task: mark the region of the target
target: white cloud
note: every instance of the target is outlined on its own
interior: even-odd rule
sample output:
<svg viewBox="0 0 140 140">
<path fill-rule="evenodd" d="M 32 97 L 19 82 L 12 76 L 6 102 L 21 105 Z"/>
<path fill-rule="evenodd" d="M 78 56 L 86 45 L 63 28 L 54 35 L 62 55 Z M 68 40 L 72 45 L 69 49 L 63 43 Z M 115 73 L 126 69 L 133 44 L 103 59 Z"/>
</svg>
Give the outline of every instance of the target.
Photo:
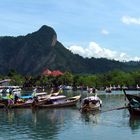
<svg viewBox="0 0 140 140">
<path fill-rule="evenodd" d="M 101 34 L 106 35 L 110 34 L 108 33 L 110 32 L 105 29 L 102 29 L 101 32 Z"/>
<path fill-rule="evenodd" d="M 127 16 L 123 16 L 121 19 L 121 21 L 125 24 L 130 25 L 131 24 L 135 24 L 140 25 L 140 18 L 138 18 Z"/>
<path fill-rule="evenodd" d="M 68 49 L 70 50 L 75 54 L 79 54 L 80 56 L 91 58 L 91 57 L 100 58 L 105 58 L 117 60 L 122 61 L 129 61 L 131 60 L 136 61 L 140 60 L 140 57 L 132 57 L 128 55 L 127 54 L 122 52 L 123 53 L 115 51 L 101 47 L 100 45 L 95 42 L 91 42 L 88 44 L 90 45 L 84 48 L 80 46 L 74 45 L 69 47 Z"/>
</svg>

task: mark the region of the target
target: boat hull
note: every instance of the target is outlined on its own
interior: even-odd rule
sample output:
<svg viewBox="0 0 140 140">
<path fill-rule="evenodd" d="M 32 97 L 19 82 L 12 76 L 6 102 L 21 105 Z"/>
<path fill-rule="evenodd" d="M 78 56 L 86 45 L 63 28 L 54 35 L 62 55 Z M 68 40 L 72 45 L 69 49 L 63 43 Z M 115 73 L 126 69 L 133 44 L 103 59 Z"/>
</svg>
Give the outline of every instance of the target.
<svg viewBox="0 0 140 140">
<path fill-rule="evenodd" d="M 99 97 L 95 96 L 89 96 L 91 97 L 87 97 L 82 100 L 81 108 L 80 111 L 83 112 L 87 112 L 96 111 L 100 110 L 102 103 L 102 101 Z"/>
<path fill-rule="evenodd" d="M 138 108 L 128 108 L 130 115 L 136 116 L 140 116 L 140 109 Z"/>
<path fill-rule="evenodd" d="M 76 105 L 80 98 L 80 96 L 74 96 L 76 97 L 72 97 L 67 99 L 62 102 L 59 102 L 57 103 L 58 102 L 50 104 L 37 105 L 38 108 L 55 108 L 68 107 L 76 106 Z"/>
<path fill-rule="evenodd" d="M 39 102 L 34 101 L 29 103 L 20 103 L 12 104 L 8 104 L 8 99 L 6 102 L 6 99 L 3 103 L 1 100 L 0 104 L 0 108 L 4 108 L 4 107 L 8 109 L 17 108 L 35 108 L 39 105 L 42 105 L 46 103 L 48 99 L 48 98 L 45 99 L 37 101 Z"/>
<path fill-rule="evenodd" d="M 36 107 L 41 108 L 56 108 L 67 107 L 76 106 L 76 103 L 78 102 L 70 102 L 66 103 L 62 103 L 56 104 L 42 105 L 39 105 Z"/>
</svg>

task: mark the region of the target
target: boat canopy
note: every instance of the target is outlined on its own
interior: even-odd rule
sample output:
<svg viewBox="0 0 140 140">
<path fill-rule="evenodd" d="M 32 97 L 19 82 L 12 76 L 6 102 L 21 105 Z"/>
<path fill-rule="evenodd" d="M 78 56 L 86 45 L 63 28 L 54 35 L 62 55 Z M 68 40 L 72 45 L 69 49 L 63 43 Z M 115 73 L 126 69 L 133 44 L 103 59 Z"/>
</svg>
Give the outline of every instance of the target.
<svg viewBox="0 0 140 140">
<path fill-rule="evenodd" d="M 84 100 L 99 100 L 101 99 L 97 96 L 92 96 L 84 98 Z"/>
<path fill-rule="evenodd" d="M 67 97 L 64 95 L 59 95 L 57 96 L 52 96 L 48 99 L 52 100 L 63 99 Z"/>
</svg>

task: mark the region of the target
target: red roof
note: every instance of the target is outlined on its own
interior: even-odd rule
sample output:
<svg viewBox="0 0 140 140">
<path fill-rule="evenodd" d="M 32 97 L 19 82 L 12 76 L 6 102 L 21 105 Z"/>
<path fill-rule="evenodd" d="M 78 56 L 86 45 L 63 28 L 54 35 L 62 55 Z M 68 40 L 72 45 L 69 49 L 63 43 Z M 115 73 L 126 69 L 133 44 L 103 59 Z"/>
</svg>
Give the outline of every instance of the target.
<svg viewBox="0 0 140 140">
<path fill-rule="evenodd" d="M 45 69 L 43 73 L 41 74 L 46 75 L 59 76 L 64 74 L 62 72 L 58 70 L 50 71 L 49 69 Z"/>
<path fill-rule="evenodd" d="M 57 70 L 53 71 L 52 71 L 51 75 L 56 76 L 64 75 L 63 74 L 61 71 Z"/>
<path fill-rule="evenodd" d="M 52 72 L 48 69 L 45 69 L 42 74 L 45 75 L 51 75 Z"/>
</svg>

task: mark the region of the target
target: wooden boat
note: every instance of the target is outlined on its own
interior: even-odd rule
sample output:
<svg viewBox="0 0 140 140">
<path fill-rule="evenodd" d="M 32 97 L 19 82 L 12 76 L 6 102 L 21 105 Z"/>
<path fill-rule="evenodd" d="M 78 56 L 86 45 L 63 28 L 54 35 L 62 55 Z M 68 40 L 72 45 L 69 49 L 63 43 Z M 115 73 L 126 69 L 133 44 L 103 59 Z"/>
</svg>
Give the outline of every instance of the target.
<svg viewBox="0 0 140 140">
<path fill-rule="evenodd" d="M 47 98 L 36 99 L 38 98 L 31 98 L 31 96 L 25 97 L 27 96 L 20 97 L 20 99 L 16 102 L 18 103 L 13 103 L 15 102 L 11 100 L 11 104 L 9 104 L 8 99 L 4 99 L 0 100 L 0 106 L 1 108 L 4 107 L 8 109 L 11 108 L 35 108 L 37 105 L 41 105 L 45 103 L 51 96 L 51 94 L 50 94 L 45 97 Z M 25 101 L 22 101 L 22 99 L 25 99 Z"/>
<path fill-rule="evenodd" d="M 125 90 L 123 90 L 124 93 L 129 102 L 128 104 L 128 108 L 130 115 L 137 115 L 135 116 L 139 115 L 140 117 L 140 96 L 137 95 L 127 94 Z"/>
<path fill-rule="evenodd" d="M 41 105 L 35 105 L 39 108 L 56 108 L 65 107 L 76 106 L 76 104 L 80 98 L 81 96 L 80 95 L 68 98 L 61 98 L 59 97 L 63 95 L 58 95 L 60 96 L 54 97 L 49 98 L 49 99 L 45 104 Z"/>
<path fill-rule="evenodd" d="M 107 93 L 111 93 L 112 92 L 112 88 L 110 87 L 106 87 L 105 92 Z"/>
<path fill-rule="evenodd" d="M 7 99 L 7 103 L 2 101 L 1 100 L 0 107 L 3 108 L 5 107 L 6 109 L 15 108 L 30 108 L 34 106 L 32 106 L 33 104 L 33 100 L 32 100 L 29 102 L 19 102 L 15 104 L 13 103 L 9 104 L 8 101 Z"/>
<path fill-rule="evenodd" d="M 36 87 L 33 91 L 32 96 L 37 96 L 39 98 L 45 98 L 43 97 L 47 98 L 44 96 L 48 95 L 48 93 L 43 91 L 44 92 L 35 92 L 37 91 Z M 61 89 L 58 90 L 54 92 L 53 90 L 51 91 L 50 92 L 50 93 L 52 96 L 56 96 L 60 94 L 61 93 Z"/>
<path fill-rule="evenodd" d="M 21 92 L 22 90 L 20 86 L 0 86 L 0 96 L 2 97 L 3 96 L 7 96 L 7 93 L 8 95 L 11 91 L 13 95 L 16 95 L 21 96 Z"/>
<path fill-rule="evenodd" d="M 100 110 L 100 109 L 102 105 L 102 100 L 96 95 L 94 96 L 90 96 L 83 99 L 82 102 L 80 110 L 82 112 L 87 112 Z"/>
<path fill-rule="evenodd" d="M 60 89 L 56 92 L 51 92 L 52 96 L 56 96 L 60 94 L 62 90 Z"/>
</svg>

